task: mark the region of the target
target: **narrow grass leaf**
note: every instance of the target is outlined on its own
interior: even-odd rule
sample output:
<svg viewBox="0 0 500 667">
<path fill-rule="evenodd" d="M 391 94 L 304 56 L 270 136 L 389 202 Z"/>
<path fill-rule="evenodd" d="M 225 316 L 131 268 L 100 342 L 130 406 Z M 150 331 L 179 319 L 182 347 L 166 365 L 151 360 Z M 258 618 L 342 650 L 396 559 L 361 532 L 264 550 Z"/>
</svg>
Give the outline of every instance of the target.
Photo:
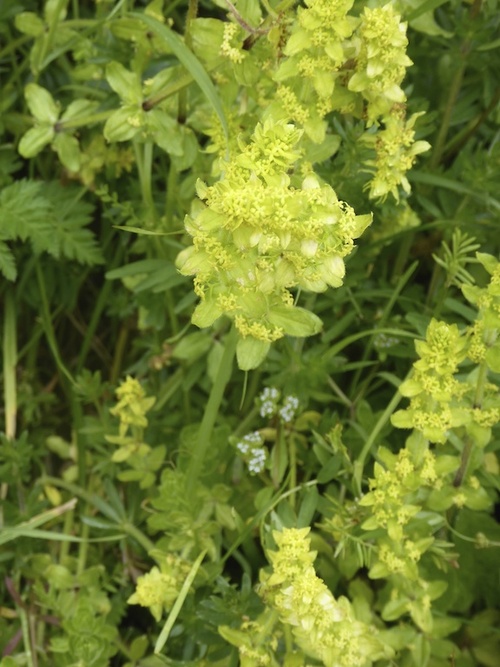
<svg viewBox="0 0 500 667">
<path fill-rule="evenodd" d="M 220 98 L 211 80 L 203 66 L 197 58 L 176 33 L 169 29 L 168 27 L 149 15 L 132 12 L 130 15 L 143 21 L 160 39 L 164 40 L 180 61 L 189 72 L 213 108 L 219 119 L 225 135 L 228 140 L 228 127 L 227 122 Z"/>
<path fill-rule="evenodd" d="M 191 567 L 191 569 L 186 578 L 174 605 L 159 636 L 155 645 L 154 653 L 157 654 L 161 652 L 167 641 L 171 630 L 176 620 L 193 582 L 201 564 L 207 552 L 206 548 L 198 557 Z"/>
</svg>

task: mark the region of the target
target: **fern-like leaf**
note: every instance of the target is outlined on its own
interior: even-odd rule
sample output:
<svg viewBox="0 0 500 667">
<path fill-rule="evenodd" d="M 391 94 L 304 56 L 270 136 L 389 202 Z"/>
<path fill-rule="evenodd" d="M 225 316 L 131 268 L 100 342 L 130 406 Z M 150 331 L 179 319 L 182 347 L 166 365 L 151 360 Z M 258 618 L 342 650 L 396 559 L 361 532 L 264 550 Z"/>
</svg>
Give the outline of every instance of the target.
<svg viewBox="0 0 500 667">
<path fill-rule="evenodd" d="M 13 239 L 19 239 L 25 241 L 29 238 L 33 241 L 33 235 L 38 225 L 46 219 L 50 211 L 51 206 L 47 199 L 40 194 L 41 184 L 34 181 L 22 180 L 5 187 L 0 193 L 0 238 L 4 240 Z M 46 250 L 50 242 L 50 234 L 49 237 L 36 239 L 41 250 Z"/>
<path fill-rule="evenodd" d="M 17 274 L 16 266 L 13 254 L 5 242 L 0 241 L 0 271 L 7 280 L 11 281 L 15 281 Z"/>
<path fill-rule="evenodd" d="M 81 189 L 73 187 L 64 187 L 56 182 L 49 184 L 44 193 L 53 205 L 49 221 L 52 229 L 53 243 L 50 253 L 57 258 L 62 257 L 67 259 L 74 260 L 81 264 L 93 265 L 103 263 L 103 256 L 94 236 L 90 230 L 85 228 L 92 220 L 94 208 L 91 204 L 81 199 Z"/>
<path fill-rule="evenodd" d="M 57 259 L 63 258 L 90 265 L 103 263 L 103 256 L 92 232 L 85 227 L 92 221 L 93 206 L 81 198 L 81 189 L 74 187 L 65 187 L 56 182 L 43 185 L 36 181 L 22 180 L 6 187 L 0 193 L 0 241 L 17 240 L 25 241 L 29 240 L 36 255 L 47 252 Z M 16 276 L 14 257 L 4 242 L 0 254 L 0 272 L 10 280 L 14 280 Z"/>
</svg>

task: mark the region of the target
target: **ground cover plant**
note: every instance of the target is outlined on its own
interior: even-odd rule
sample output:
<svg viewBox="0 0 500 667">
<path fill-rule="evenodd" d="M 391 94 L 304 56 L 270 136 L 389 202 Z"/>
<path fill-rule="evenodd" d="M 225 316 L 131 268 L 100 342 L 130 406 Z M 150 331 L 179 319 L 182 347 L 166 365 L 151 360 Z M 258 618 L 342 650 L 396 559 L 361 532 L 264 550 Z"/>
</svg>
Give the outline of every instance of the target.
<svg viewBox="0 0 500 667">
<path fill-rule="evenodd" d="M 500 653 L 499 506 L 500 330 L 500 140 L 500 9 L 496 0 L 152 0 L 4 0 L 0 5 L 0 244 L 3 416 L 0 444 L 0 667 L 266 666 L 307 667 L 496 667 Z"/>
</svg>

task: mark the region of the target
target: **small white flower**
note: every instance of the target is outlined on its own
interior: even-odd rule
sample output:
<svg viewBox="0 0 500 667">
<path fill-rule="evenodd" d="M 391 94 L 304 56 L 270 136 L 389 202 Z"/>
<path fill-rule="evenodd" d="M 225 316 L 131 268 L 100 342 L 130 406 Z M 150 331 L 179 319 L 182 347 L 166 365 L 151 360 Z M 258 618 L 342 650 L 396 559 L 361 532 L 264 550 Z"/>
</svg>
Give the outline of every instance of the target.
<svg viewBox="0 0 500 667">
<path fill-rule="evenodd" d="M 284 398 L 283 406 L 279 409 L 279 414 L 282 420 L 286 423 L 291 422 L 296 413 L 299 405 L 299 401 L 297 397 L 293 395 L 289 395 Z"/>
</svg>

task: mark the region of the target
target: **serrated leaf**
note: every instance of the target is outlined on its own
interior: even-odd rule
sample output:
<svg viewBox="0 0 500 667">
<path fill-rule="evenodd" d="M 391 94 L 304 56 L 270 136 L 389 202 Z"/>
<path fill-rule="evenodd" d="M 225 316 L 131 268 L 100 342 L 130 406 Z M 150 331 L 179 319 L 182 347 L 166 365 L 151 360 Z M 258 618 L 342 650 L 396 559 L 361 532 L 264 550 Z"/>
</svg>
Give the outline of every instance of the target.
<svg viewBox="0 0 500 667">
<path fill-rule="evenodd" d="M 53 242 L 52 248 L 49 252 L 57 257 L 61 256 L 67 259 L 74 260 L 82 264 L 92 265 L 102 263 L 103 259 L 101 251 L 91 231 L 84 228 L 92 221 L 93 206 L 79 197 L 81 191 L 77 188 L 62 186 L 58 183 L 51 183 L 44 192 L 53 204 L 52 215 L 48 221 L 52 230 Z"/>
<path fill-rule="evenodd" d="M 12 253 L 7 244 L 0 240 L 0 271 L 6 279 L 14 282 L 17 276 L 17 272 L 14 257 Z"/>
<path fill-rule="evenodd" d="M 22 180 L 5 187 L 0 193 L 0 218 L 2 235 L 4 239 L 18 239 L 24 241 L 31 236 L 38 225 L 44 222 L 50 212 L 50 203 L 40 195 L 41 185 L 34 181 Z"/>
</svg>

